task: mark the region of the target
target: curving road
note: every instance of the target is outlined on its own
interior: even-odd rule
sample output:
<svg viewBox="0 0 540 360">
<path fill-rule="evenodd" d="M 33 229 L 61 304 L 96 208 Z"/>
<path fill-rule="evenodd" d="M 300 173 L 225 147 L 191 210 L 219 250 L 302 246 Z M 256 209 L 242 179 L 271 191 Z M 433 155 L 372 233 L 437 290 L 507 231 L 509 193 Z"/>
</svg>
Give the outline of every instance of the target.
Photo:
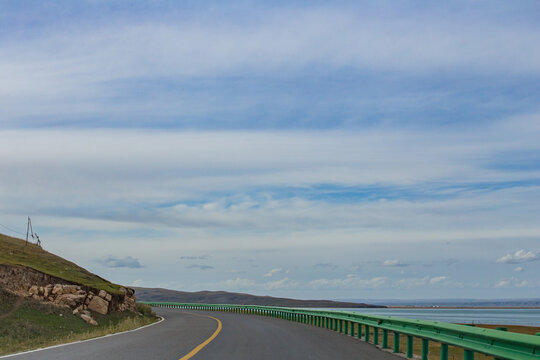
<svg viewBox="0 0 540 360">
<path fill-rule="evenodd" d="M 107 359 L 132 360 L 144 359 L 169 360 L 210 360 L 218 359 L 222 360 L 311 359 L 315 360 L 352 358 L 360 360 L 394 360 L 398 357 L 354 338 L 309 325 L 267 317 L 220 312 L 195 311 L 159 308 L 155 311 L 166 319 L 162 322 L 136 331 L 111 336 L 8 357 L 14 360 L 74 360 L 103 360 Z"/>
</svg>

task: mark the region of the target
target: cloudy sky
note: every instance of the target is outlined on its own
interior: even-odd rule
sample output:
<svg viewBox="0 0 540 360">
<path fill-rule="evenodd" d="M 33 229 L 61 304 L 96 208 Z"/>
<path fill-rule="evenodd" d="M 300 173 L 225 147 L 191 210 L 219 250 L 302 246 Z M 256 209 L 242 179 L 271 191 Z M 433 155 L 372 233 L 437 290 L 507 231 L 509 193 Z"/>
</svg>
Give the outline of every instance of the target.
<svg viewBox="0 0 540 360">
<path fill-rule="evenodd" d="M 122 284 L 188 290 L 224 290 L 303 298 L 363 299 L 392 298 L 493 298 L 540 297 L 540 4 L 536 1 L 449 1 L 305 2 L 287 1 L 256 2 L 146 1 L 12 1 L 0 2 L 0 231 L 13 236 L 25 231 L 28 214 L 46 248 L 113 281 Z"/>
</svg>

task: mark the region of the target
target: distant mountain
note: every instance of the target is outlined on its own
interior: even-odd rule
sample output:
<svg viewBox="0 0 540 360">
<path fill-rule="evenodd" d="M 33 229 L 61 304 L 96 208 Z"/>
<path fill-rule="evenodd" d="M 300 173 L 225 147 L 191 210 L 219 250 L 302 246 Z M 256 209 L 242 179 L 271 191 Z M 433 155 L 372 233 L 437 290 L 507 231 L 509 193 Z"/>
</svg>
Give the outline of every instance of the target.
<svg viewBox="0 0 540 360">
<path fill-rule="evenodd" d="M 158 288 L 148 288 L 134 287 L 136 296 L 139 301 L 171 302 L 192 303 L 221 304 L 255 305 L 293 307 L 339 308 L 380 308 L 385 306 L 380 306 L 356 302 L 343 302 L 327 300 L 304 300 L 283 298 L 279 298 L 268 296 L 259 296 L 241 293 L 234 293 L 222 291 L 211 291 L 189 292 L 180 291 Z"/>
<path fill-rule="evenodd" d="M 406 300 L 400 299 L 352 299 L 340 300 L 338 301 L 357 302 L 366 302 L 388 306 L 416 306 L 423 307 L 427 306 L 450 307 L 540 307 L 540 298 L 529 298 L 525 299 L 410 299 Z"/>
</svg>

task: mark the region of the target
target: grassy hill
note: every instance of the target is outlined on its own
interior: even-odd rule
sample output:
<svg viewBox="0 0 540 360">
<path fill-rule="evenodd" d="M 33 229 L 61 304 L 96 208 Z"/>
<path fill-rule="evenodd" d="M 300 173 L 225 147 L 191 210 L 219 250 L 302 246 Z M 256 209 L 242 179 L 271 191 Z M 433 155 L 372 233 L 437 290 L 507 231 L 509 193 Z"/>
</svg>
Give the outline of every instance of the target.
<svg viewBox="0 0 540 360">
<path fill-rule="evenodd" d="M 219 291 L 186 292 L 166 289 L 154 288 L 135 288 L 137 296 L 140 301 L 172 302 L 195 303 L 220 304 L 230 304 L 272 306 L 295 307 L 343 308 L 386 307 L 384 306 L 371 305 L 363 303 L 343 302 L 327 300 L 304 300 L 284 298 L 280 298 L 268 296 L 259 296 L 248 294 Z"/>
<path fill-rule="evenodd" d="M 26 244 L 25 240 L 15 238 L 0 234 L 0 264 L 11 265 L 20 265 L 29 267 L 41 272 L 78 284 L 104 290 L 110 293 L 118 294 L 120 285 L 114 284 L 102 278 L 67 260 L 46 251 L 34 244 L 30 243 Z"/>
<path fill-rule="evenodd" d="M 136 312 L 127 311 L 121 312 L 111 311 L 106 315 L 92 312 L 92 316 L 97 322 L 98 326 L 90 325 L 79 316 L 74 314 L 72 309 L 34 300 L 35 299 L 20 297 L 0 286 L 0 356 L 16 352 L 29 350 L 41 347 L 81 340 L 132 329 L 155 322 L 157 318 L 148 305 L 136 304 Z M 118 294 L 120 286 L 112 283 L 67 260 L 48 252 L 33 244 L 26 244 L 24 240 L 11 237 L 0 234 L 0 265 L 20 265 L 35 269 L 40 272 L 84 286 L 104 290 L 113 294 Z"/>
</svg>

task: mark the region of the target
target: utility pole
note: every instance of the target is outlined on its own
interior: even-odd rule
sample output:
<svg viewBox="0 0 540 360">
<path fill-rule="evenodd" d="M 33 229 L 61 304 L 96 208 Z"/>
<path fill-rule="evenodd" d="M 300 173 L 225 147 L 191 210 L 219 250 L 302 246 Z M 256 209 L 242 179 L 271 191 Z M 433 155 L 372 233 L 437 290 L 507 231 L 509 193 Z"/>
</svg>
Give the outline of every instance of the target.
<svg viewBox="0 0 540 360">
<path fill-rule="evenodd" d="M 31 237 L 34 238 L 34 235 L 31 222 L 31 218 L 29 217 L 28 216 L 27 231 L 26 236 L 26 240 L 25 247 L 28 243 L 28 239 L 29 233 Z"/>
</svg>

